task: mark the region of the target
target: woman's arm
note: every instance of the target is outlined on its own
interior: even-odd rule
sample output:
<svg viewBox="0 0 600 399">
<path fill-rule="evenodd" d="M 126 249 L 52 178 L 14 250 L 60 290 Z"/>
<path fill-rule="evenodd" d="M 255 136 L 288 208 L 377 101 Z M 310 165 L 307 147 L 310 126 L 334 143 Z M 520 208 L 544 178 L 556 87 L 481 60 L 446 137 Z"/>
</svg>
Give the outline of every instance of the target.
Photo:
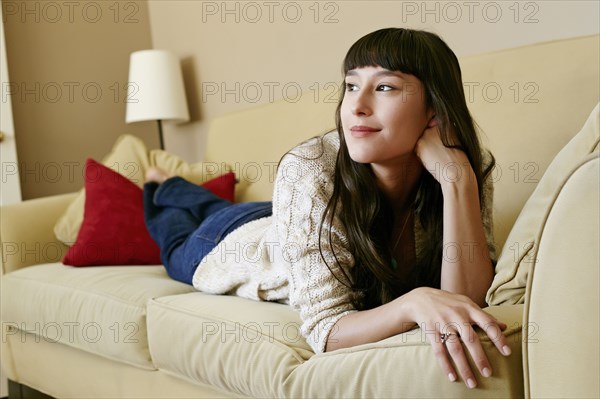
<svg viewBox="0 0 600 399">
<path fill-rule="evenodd" d="M 505 329 L 506 325 L 485 312 L 466 296 L 427 287 L 422 287 L 413 290 L 393 301 L 373 309 L 348 314 L 337 321 L 328 338 L 326 347 L 327 351 L 378 341 L 408 331 L 416 326 L 420 327 L 420 332 L 430 343 L 440 366 L 450 381 L 456 381 L 458 372 L 467 386 L 471 388 L 475 387 L 477 379 L 472 371 L 461 343 L 463 342 L 482 376 L 489 377 L 492 373 L 492 369 L 478 337 L 472 326 L 477 325 L 486 332 L 502 355 L 510 355 L 510 349 L 505 338 L 499 331 Z M 446 342 L 442 341 L 441 334 L 458 334 L 460 340 L 453 336 Z M 450 360 L 451 356 L 456 369 Z"/>
<path fill-rule="evenodd" d="M 330 351 L 343 348 L 367 343 L 376 342 L 410 330 L 414 328 L 416 324 L 408 315 L 406 307 L 406 295 L 396 300 L 372 309 L 349 314 L 339 320 L 332 329 L 327 340 L 326 351 Z"/>
<path fill-rule="evenodd" d="M 477 184 L 474 179 L 460 179 L 456 182 L 446 182 L 442 187 L 444 202 L 443 210 L 444 216 L 443 241 L 443 252 L 441 274 L 441 288 L 447 291 L 466 295 L 481 307 L 485 306 L 485 295 L 493 278 L 493 268 L 490 258 L 481 217 Z M 466 173 L 471 173 L 470 166 L 467 161 Z"/>
<path fill-rule="evenodd" d="M 474 173 L 465 153 L 458 149 L 445 147 L 441 141 L 437 125 L 427 129 L 414 149 L 428 171 L 442 171 L 438 175 L 432 174 L 441 185 L 443 196 L 443 245 L 441 275 L 441 288 L 446 291 L 465 295 L 481 306 L 485 306 L 485 295 L 493 278 L 493 269 L 483 224 L 477 182 Z"/>
</svg>

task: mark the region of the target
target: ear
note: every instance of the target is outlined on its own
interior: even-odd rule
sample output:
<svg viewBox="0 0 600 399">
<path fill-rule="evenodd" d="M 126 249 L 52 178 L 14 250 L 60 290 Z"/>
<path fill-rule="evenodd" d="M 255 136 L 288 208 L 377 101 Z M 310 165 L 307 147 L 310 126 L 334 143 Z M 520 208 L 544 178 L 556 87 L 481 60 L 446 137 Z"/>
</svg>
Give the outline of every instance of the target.
<svg viewBox="0 0 600 399">
<path fill-rule="evenodd" d="M 436 126 L 438 125 L 438 121 L 435 114 L 434 110 L 430 108 L 427 113 L 427 117 L 429 121 L 427 125 L 427 128 L 431 128 Z"/>
</svg>

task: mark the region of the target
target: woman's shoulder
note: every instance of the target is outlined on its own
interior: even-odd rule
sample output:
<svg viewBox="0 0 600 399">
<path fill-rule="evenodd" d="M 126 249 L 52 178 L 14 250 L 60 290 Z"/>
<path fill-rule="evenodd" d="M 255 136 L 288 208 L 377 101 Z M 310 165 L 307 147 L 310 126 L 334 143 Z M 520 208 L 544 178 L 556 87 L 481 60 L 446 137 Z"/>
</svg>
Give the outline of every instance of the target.
<svg viewBox="0 0 600 399">
<path fill-rule="evenodd" d="M 338 135 L 336 130 L 332 130 L 320 135 L 308 139 L 291 149 L 286 155 L 289 154 L 308 159 L 317 159 L 323 156 L 330 156 L 332 155 L 337 156 L 337 152 L 340 144 Z"/>
<path fill-rule="evenodd" d="M 279 168 L 288 171 L 291 169 L 299 171 L 302 176 L 333 173 L 340 144 L 337 131 L 333 130 L 321 135 L 313 137 L 299 144 L 287 152 L 281 160 Z M 304 173 L 311 170 L 314 173 Z"/>
<path fill-rule="evenodd" d="M 495 159 L 492 153 L 488 148 L 482 147 L 481 152 L 482 167 L 484 171 L 491 166 L 495 161 Z"/>
</svg>

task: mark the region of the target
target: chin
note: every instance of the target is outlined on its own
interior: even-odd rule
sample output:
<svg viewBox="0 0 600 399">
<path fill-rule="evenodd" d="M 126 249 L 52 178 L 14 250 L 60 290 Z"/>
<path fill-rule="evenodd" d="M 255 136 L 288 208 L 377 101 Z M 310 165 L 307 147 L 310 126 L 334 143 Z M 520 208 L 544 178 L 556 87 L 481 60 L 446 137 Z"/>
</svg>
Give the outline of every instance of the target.
<svg viewBox="0 0 600 399">
<path fill-rule="evenodd" d="M 355 162 L 358 163 L 364 164 L 368 164 L 372 163 L 375 159 L 372 154 L 354 151 L 349 151 L 350 158 Z"/>
</svg>

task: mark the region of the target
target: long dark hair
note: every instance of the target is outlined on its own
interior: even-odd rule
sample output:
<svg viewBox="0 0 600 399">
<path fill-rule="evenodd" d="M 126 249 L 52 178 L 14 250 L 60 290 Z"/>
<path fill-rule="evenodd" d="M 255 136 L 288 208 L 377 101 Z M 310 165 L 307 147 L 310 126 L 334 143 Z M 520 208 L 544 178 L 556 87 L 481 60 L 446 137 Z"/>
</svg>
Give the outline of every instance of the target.
<svg viewBox="0 0 600 399">
<path fill-rule="evenodd" d="M 327 232 L 326 225 L 331 225 L 337 214 L 344 227 L 355 262 L 348 274 L 341 265 L 337 265 L 343 276 L 338 275 L 327 265 L 337 279 L 355 291 L 355 305 L 357 309 L 369 309 L 390 301 L 418 286 L 427 286 L 439 288 L 442 258 L 443 210 L 443 200 L 440 183 L 428 172 L 422 173 L 413 205 L 413 211 L 423 227 L 425 247 L 420 250 L 421 256 L 408 279 L 401 279 L 391 266 L 393 258 L 390 239 L 392 235 L 394 215 L 391 205 L 378 187 L 370 165 L 358 163 L 352 160 L 349 154 L 342 127 L 340 112 L 345 90 L 342 91 L 336 112 L 336 124 L 340 142 L 335 169 L 333 191 L 321 221 L 319 243 L 324 239 L 331 244 L 331 234 Z M 466 103 L 462 83 L 461 71 L 456 56 L 442 39 L 430 32 L 397 28 L 380 29 L 366 35 L 351 46 L 343 62 L 343 77 L 349 71 L 361 67 L 374 66 L 413 75 L 421 81 L 424 87 L 426 107 L 433 110 L 437 118 L 442 141 L 448 147 L 458 147 L 464 151 L 476 176 L 481 203 L 483 183 L 493 167 L 494 161 L 483 171 L 482 150 L 474 124 Z M 454 132 L 454 144 L 450 142 L 450 126 Z"/>
</svg>

